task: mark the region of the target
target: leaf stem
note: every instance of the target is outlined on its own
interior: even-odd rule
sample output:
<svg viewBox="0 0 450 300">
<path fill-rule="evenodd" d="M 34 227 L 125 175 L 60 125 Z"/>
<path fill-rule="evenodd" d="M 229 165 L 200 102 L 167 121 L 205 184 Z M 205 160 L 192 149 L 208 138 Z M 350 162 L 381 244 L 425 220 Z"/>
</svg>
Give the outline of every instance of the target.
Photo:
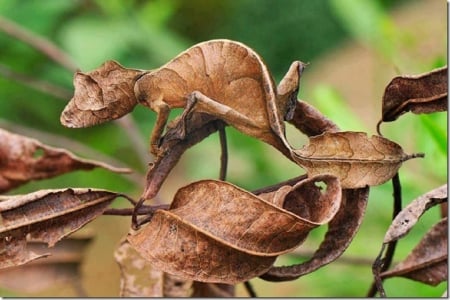
<svg viewBox="0 0 450 300">
<path fill-rule="evenodd" d="M 25 74 L 19 73 L 11 69 L 6 65 L 0 63 L 0 75 L 4 77 L 13 81 L 16 81 L 24 85 L 33 89 L 49 95 L 53 96 L 58 99 L 67 99 L 71 97 L 71 91 L 61 87 L 45 81 L 33 78 Z"/>
</svg>

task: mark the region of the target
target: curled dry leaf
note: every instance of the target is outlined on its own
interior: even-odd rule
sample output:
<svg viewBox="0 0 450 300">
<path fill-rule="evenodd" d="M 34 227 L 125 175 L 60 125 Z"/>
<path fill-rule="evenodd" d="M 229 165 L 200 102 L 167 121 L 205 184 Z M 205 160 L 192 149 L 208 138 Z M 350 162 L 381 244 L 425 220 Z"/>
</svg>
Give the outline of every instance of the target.
<svg viewBox="0 0 450 300">
<path fill-rule="evenodd" d="M 88 170 L 99 167 L 115 172 L 130 172 L 129 169 L 113 167 L 107 164 L 100 162 L 78 158 L 73 154 L 65 149 L 55 148 L 45 145 L 34 139 L 11 133 L 0 128 L 0 193 L 5 192 L 29 181 L 48 178 L 72 171 L 81 169 Z"/>
<path fill-rule="evenodd" d="M 383 97 L 382 108 L 382 121 L 387 122 L 396 120 L 401 115 L 409 111 L 416 114 L 446 111 L 448 106 L 448 82 L 447 67 L 443 67 L 421 75 L 413 76 L 399 76 L 394 78 L 387 86 Z"/>
<path fill-rule="evenodd" d="M 448 279 L 448 221 L 446 217 L 434 226 L 427 233 L 406 259 L 398 264 L 392 269 L 381 274 L 381 278 L 387 278 L 397 276 L 405 277 L 430 285 L 434 286 Z"/>
<path fill-rule="evenodd" d="M 119 63 L 112 61 L 107 61 L 97 69 L 87 73 L 79 72 L 75 73 L 73 82 L 75 87 L 74 95 L 61 114 L 60 121 L 64 126 L 73 128 L 86 127 L 95 125 L 119 118 L 132 111 L 137 103 L 133 89 L 136 77 L 144 73 L 140 70 L 124 68 Z"/>
<path fill-rule="evenodd" d="M 0 286 L 12 290 L 24 293 L 39 293 L 62 284 L 71 286 L 79 293 L 78 296 L 84 296 L 80 287 L 80 267 L 83 260 L 83 255 L 86 248 L 92 240 L 93 236 L 88 233 L 78 234 L 79 231 L 64 239 L 52 248 L 47 248 L 46 244 L 42 242 L 33 240 L 27 241 L 28 245 L 28 250 L 37 253 L 43 250 L 49 253 L 49 256 L 44 259 L 38 259 L 23 265 L 0 270 Z"/>
<path fill-rule="evenodd" d="M 384 239 L 384 243 L 388 243 L 397 240 L 407 234 L 410 230 L 417 222 L 424 212 L 434 205 L 439 204 L 444 202 L 448 200 L 447 189 L 447 184 L 444 185 L 429 192 L 421 196 L 414 200 L 401 211 L 394 219 L 385 235 Z"/>
<path fill-rule="evenodd" d="M 406 155 L 399 145 L 383 137 L 374 135 L 370 139 L 365 132 L 327 132 L 317 136 L 310 137 L 310 143 L 302 148 L 292 152 L 296 162 L 307 170 L 309 176 L 314 176 L 320 174 L 331 174 L 340 179 L 342 187 L 351 189 L 382 184 L 394 176 L 404 161 L 421 155 Z"/>
<path fill-rule="evenodd" d="M 146 258 L 163 271 L 197 281 L 233 284 L 258 276 L 269 269 L 278 255 L 291 251 L 301 243 L 312 229 L 331 220 L 339 209 L 341 198 L 339 181 L 332 176 L 324 175 L 316 179 L 312 178 L 296 185 L 287 193 L 282 207 L 278 207 L 244 190 L 225 182 L 210 180 L 199 181 L 180 189 L 175 196 L 169 211 L 157 210 L 150 223 L 137 233 L 128 237 L 131 244 Z M 326 182 L 328 188 L 322 193 L 314 183 L 318 181 Z"/>
<path fill-rule="evenodd" d="M 367 201 L 369 194 L 369 187 L 364 188 L 343 190 L 342 199 L 342 204 L 339 210 L 333 219 L 328 224 L 328 230 L 324 239 L 312 257 L 308 260 L 300 264 L 291 266 L 274 266 L 265 273 L 259 277 L 268 281 L 285 281 L 294 280 L 302 276 L 310 273 L 332 262 L 342 255 L 352 241 L 358 230 L 362 222 L 367 205 Z"/>
<path fill-rule="evenodd" d="M 103 190 L 87 189 L 63 189 L 61 190 L 43 190 L 24 195 L 0 196 L 0 240 L 1 244 L 0 261 L 0 269 L 23 264 L 35 258 L 36 254 L 27 250 L 26 236 L 46 243 L 51 247 L 61 239 L 80 228 L 102 213 L 113 200 L 121 195 Z"/>
</svg>

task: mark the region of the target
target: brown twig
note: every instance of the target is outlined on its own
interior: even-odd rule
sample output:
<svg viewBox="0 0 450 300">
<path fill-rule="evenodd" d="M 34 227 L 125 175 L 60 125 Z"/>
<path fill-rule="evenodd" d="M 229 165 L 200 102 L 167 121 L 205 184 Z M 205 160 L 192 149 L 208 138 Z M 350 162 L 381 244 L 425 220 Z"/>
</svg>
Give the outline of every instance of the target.
<svg viewBox="0 0 450 300">
<path fill-rule="evenodd" d="M 223 181 L 227 180 L 226 179 L 228 162 L 228 156 L 227 141 L 225 129 L 225 126 L 221 125 L 220 125 L 218 130 L 219 134 L 221 149 L 220 166 L 219 179 Z"/>
<path fill-rule="evenodd" d="M 120 209 L 116 208 L 110 208 L 104 211 L 104 215 L 126 216 L 132 216 L 134 212 L 135 214 L 134 208 L 124 208 Z M 136 213 L 136 214 L 141 215 L 152 215 L 156 210 L 160 209 L 167 210 L 169 207 L 169 205 L 164 204 L 162 205 L 150 206 L 146 206 L 144 205 L 140 207 Z"/>
<path fill-rule="evenodd" d="M 257 295 L 251 283 L 249 282 L 251 281 L 245 281 L 244 284 L 246 290 L 250 297 L 255 298 L 257 297 Z"/>
<path fill-rule="evenodd" d="M 377 291 L 379 292 L 381 297 L 386 297 L 386 296 L 382 283 L 382 279 L 380 275 L 381 273 L 381 269 L 383 268 L 384 262 L 383 255 L 386 244 L 383 243 L 382 247 L 372 266 L 372 270 L 374 277 L 374 281 L 368 293 L 367 297 L 374 297 Z"/>
<path fill-rule="evenodd" d="M 0 75 L 6 78 L 11 80 L 16 81 L 24 85 L 44 93 L 50 95 L 54 96 L 55 98 L 62 99 L 70 99 L 72 92 L 66 89 L 48 82 L 41 80 L 36 79 L 29 76 L 25 74 L 19 73 L 11 69 L 7 66 L 3 64 L 0 64 Z"/>
<path fill-rule="evenodd" d="M 374 297 L 377 291 L 384 297 L 386 296 L 382 284 L 383 279 L 380 276 L 380 274 L 388 269 L 392 263 L 397 243 L 397 239 L 387 244 L 387 247 L 385 257 L 379 262 L 375 261 L 373 266 L 374 280 L 367 294 L 368 297 Z M 401 184 L 398 171 L 392 179 L 394 203 L 392 221 L 401 212 L 402 208 L 402 203 Z M 383 244 L 382 253 L 384 250 L 385 244 Z"/>
</svg>

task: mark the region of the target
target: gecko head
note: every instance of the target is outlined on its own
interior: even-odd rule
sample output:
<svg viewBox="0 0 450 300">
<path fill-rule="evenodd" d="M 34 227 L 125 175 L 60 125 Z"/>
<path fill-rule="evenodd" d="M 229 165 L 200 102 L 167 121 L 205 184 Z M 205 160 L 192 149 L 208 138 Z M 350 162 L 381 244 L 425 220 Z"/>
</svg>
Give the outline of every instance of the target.
<svg viewBox="0 0 450 300">
<path fill-rule="evenodd" d="M 135 78 L 144 71 L 125 68 L 115 61 L 107 61 L 98 68 L 90 72 L 76 72 L 73 81 L 75 89 L 74 95 L 61 114 L 60 121 L 64 126 L 73 128 L 86 127 L 95 125 L 119 118 L 132 111 L 137 102 L 134 94 L 133 87 Z"/>
</svg>

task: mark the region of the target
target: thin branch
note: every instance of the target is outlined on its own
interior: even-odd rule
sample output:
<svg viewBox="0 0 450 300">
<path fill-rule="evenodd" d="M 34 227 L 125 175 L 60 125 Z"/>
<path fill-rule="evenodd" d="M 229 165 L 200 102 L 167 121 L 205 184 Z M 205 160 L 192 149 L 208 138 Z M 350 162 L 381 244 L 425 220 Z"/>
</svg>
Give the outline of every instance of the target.
<svg viewBox="0 0 450 300">
<path fill-rule="evenodd" d="M 219 125 L 219 131 L 218 129 L 219 134 L 221 149 L 220 166 L 219 179 L 223 181 L 227 180 L 226 179 L 228 162 L 228 157 L 227 140 L 226 136 L 225 127 L 224 125 Z"/>
<path fill-rule="evenodd" d="M 402 199 L 401 184 L 399 176 L 399 173 L 397 172 L 392 179 L 393 189 L 393 196 L 394 200 L 393 209 L 392 219 L 393 221 L 400 212 L 401 212 L 402 208 Z M 397 240 L 394 241 L 390 243 L 389 244 L 386 253 L 385 262 L 381 271 L 383 272 L 385 271 L 391 266 L 397 243 Z"/>
<path fill-rule="evenodd" d="M 55 62 L 59 64 L 69 71 L 74 72 L 78 70 L 77 64 L 64 52 L 58 47 L 50 41 L 45 38 L 38 35 L 32 32 L 16 23 L 1 16 L 0 17 L 0 30 L 14 38 L 18 39 L 36 49 L 40 52 L 44 54 L 48 57 Z"/>
<path fill-rule="evenodd" d="M 109 208 L 102 214 L 105 215 L 126 216 L 132 216 L 134 212 L 138 215 L 152 215 L 156 210 L 160 209 L 167 210 L 169 207 L 169 205 L 165 204 L 161 205 L 149 206 L 142 206 L 135 212 L 135 208 L 121 208 L 123 209 L 115 208 Z"/>
<path fill-rule="evenodd" d="M 398 240 L 395 240 L 387 244 L 386 255 L 377 263 L 378 257 L 373 266 L 373 271 L 375 279 L 371 286 L 367 295 L 369 297 L 374 297 L 377 291 L 385 298 L 385 292 L 382 286 L 383 279 L 380 277 L 380 273 L 384 272 L 391 266 L 397 243 Z M 401 184 L 398 171 L 392 179 L 393 189 L 393 196 L 394 200 L 392 221 L 401 212 L 402 208 L 402 201 Z M 383 244 L 382 252 L 384 250 L 385 244 Z"/>
<path fill-rule="evenodd" d="M 72 92 L 59 86 L 53 84 L 45 81 L 33 78 L 25 74 L 19 73 L 11 69 L 7 66 L 3 64 L 0 64 L 0 75 L 6 78 L 11 80 L 16 81 L 26 86 L 52 96 L 59 99 L 68 99 L 72 96 Z"/>
<path fill-rule="evenodd" d="M 379 292 L 381 297 L 386 297 L 385 291 L 383 285 L 382 286 L 381 270 L 383 268 L 384 262 L 383 255 L 386 244 L 383 243 L 382 247 L 372 266 L 372 272 L 374 276 L 374 281 L 367 295 L 367 297 L 374 297 L 377 291 Z"/>
<path fill-rule="evenodd" d="M 244 284 L 246 290 L 250 297 L 255 298 L 257 298 L 257 295 L 251 283 L 249 282 L 251 281 L 245 281 Z"/>
</svg>

